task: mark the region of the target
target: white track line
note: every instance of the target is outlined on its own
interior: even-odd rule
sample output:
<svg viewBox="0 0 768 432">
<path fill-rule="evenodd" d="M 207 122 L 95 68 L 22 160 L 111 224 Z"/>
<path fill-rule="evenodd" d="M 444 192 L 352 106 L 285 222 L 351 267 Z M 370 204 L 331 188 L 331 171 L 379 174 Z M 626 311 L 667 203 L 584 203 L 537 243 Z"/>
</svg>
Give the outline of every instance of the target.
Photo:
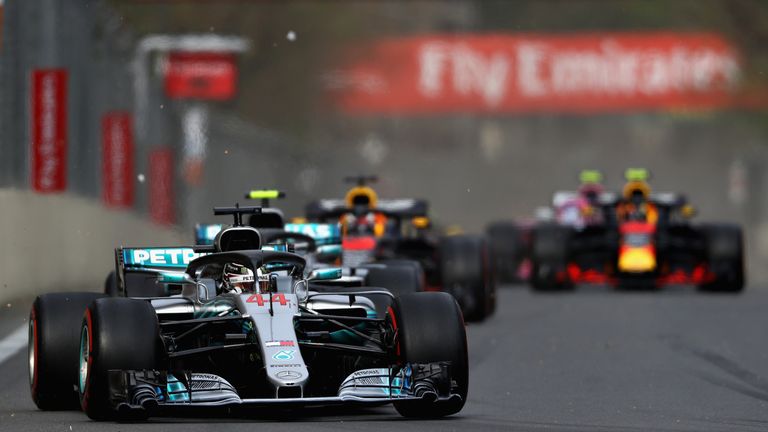
<svg viewBox="0 0 768 432">
<path fill-rule="evenodd" d="M 25 324 L 0 341 L 0 364 L 17 353 L 23 348 L 27 346 L 29 329 L 28 325 Z"/>
</svg>

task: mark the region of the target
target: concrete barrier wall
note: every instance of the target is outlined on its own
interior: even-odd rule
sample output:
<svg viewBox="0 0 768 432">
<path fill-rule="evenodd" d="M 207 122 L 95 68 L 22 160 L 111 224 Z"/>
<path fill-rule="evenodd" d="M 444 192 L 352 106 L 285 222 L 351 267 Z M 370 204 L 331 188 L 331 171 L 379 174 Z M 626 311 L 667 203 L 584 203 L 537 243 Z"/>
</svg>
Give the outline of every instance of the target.
<svg viewBox="0 0 768 432">
<path fill-rule="evenodd" d="M 130 212 L 105 209 L 101 204 L 92 200 L 70 195 L 42 195 L 11 189 L 0 189 L 0 302 L 23 298 L 29 298 L 41 293 L 52 291 L 101 291 L 108 272 L 114 268 L 114 248 L 119 246 L 174 245 L 188 244 L 192 242 L 192 233 L 185 233 L 155 224 Z"/>
</svg>

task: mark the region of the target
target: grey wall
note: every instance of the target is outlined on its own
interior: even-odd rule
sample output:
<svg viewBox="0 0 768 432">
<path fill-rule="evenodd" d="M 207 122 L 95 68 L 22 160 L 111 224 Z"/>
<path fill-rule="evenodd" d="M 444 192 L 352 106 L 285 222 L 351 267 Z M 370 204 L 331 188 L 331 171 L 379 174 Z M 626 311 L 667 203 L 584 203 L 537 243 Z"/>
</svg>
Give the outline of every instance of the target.
<svg viewBox="0 0 768 432">
<path fill-rule="evenodd" d="M 170 229 L 158 227 L 135 215 L 107 210 L 90 200 L 72 195 L 42 196 L 14 189 L 0 189 L 0 266 L 0 303 L 17 299 L 33 297 L 38 294 L 53 291 L 102 291 L 107 273 L 114 268 L 114 248 L 121 246 L 176 245 L 189 244 L 191 237 Z"/>
</svg>

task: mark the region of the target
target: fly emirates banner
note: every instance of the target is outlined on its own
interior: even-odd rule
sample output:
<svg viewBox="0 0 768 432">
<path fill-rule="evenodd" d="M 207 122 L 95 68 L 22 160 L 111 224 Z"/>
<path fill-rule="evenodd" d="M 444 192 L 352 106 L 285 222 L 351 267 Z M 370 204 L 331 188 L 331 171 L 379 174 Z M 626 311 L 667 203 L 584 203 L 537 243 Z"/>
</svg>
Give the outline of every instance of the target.
<svg viewBox="0 0 768 432">
<path fill-rule="evenodd" d="M 655 33 L 556 34 L 507 34 L 426 36 L 386 39 L 350 48 L 343 65 L 325 76 L 325 85 L 336 105 L 346 112 L 356 114 L 404 114 L 470 112 L 601 112 L 654 109 L 715 108 L 732 104 L 732 95 L 738 84 L 741 70 L 739 55 L 733 46 L 719 35 L 710 33 Z"/>
</svg>

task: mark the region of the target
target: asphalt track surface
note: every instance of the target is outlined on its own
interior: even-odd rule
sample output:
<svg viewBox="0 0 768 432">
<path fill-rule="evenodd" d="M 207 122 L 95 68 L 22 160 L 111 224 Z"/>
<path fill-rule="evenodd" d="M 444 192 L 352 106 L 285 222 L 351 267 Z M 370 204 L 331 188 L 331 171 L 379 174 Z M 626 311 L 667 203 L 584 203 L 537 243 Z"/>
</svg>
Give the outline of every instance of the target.
<svg viewBox="0 0 768 432">
<path fill-rule="evenodd" d="M 573 293 L 537 295 L 520 286 L 501 289 L 497 314 L 486 322 L 468 326 L 470 349 L 470 393 L 468 403 L 459 415 L 436 421 L 404 420 L 389 406 L 361 409 L 320 408 L 289 413 L 260 412 L 237 416 L 159 417 L 143 423 L 93 423 L 80 412 L 41 412 L 35 408 L 29 396 L 25 349 L 0 364 L 0 431 L 185 431 L 229 430 L 290 431 L 362 431 L 389 430 L 414 431 L 485 431 L 489 430 L 556 431 L 767 431 L 768 423 L 768 289 L 751 288 L 741 295 L 706 295 L 685 288 L 656 292 L 615 292 L 605 288 L 581 289 Z M 3 308 L 0 317 L 0 339 L 24 322 L 25 303 Z"/>
</svg>

